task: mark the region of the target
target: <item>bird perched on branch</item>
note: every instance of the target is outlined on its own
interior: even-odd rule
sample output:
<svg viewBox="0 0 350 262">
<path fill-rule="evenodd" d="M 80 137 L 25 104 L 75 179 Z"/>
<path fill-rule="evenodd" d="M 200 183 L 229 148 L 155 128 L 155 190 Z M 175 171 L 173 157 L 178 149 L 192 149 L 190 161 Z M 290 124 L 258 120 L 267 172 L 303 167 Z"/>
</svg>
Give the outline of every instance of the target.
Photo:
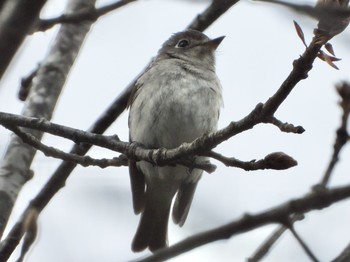
<svg viewBox="0 0 350 262">
<path fill-rule="evenodd" d="M 130 141 L 141 143 L 148 149 L 162 148 L 173 149 L 185 142 L 190 142 L 203 135 L 216 130 L 220 110 L 222 103 L 221 86 L 215 72 L 215 51 L 224 37 L 210 39 L 200 31 L 188 30 L 174 35 L 163 44 L 154 60 L 137 81 L 129 101 L 130 110 L 129 117 Z M 172 200 L 176 196 L 172 212 L 172 216 L 174 223 L 182 226 L 186 220 L 197 184 L 202 174 L 202 170 L 189 168 L 179 165 L 160 167 L 144 161 L 136 162 L 130 159 L 129 168 L 134 210 L 136 214 L 141 213 L 141 219 L 132 243 L 132 250 L 136 252 L 148 248 L 153 251 L 167 246 L 167 229 Z M 205 160 L 205 158 L 196 156 L 192 161 Z"/>
</svg>

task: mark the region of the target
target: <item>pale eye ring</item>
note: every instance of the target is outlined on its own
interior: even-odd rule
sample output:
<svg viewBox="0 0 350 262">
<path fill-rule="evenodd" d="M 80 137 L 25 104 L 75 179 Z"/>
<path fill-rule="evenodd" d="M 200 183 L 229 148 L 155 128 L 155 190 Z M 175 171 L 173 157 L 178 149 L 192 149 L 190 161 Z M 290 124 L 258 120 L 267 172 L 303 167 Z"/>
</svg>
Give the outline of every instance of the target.
<svg viewBox="0 0 350 262">
<path fill-rule="evenodd" d="M 176 45 L 175 48 L 183 48 L 189 46 L 189 41 L 185 39 L 181 39 Z"/>
</svg>

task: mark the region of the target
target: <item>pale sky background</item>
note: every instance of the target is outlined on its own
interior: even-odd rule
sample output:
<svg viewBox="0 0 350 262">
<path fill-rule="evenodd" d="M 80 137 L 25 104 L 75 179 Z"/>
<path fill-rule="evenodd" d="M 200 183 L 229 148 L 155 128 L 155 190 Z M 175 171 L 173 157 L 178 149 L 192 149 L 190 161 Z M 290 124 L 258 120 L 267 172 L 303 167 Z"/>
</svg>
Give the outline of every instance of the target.
<svg viewBox="0 0 350 262">
<path fill-rule="evenodd" d="M 341 113 L 334 85 L 341 80 L 349 80 L 350 61 L 349 34 L 349 29 L 331 41 L 338 57 L 343 59 L 337 63 L 340 70 L 335 70 L 320 60 L 316 61 L 308 79 L 302 81 L 278 110 L 276 116 L 283 121 L 303 126 L 307 131 L 301 135 L 281 133 L 276 127 L 269 125 L 259 125 L 252 130 L 239 135 L 219 146 L 215 151 L 244 160 L 259 159 L 272 152 L 283 151 L 298 160 L 298 166 L 285 171 L 260 171 L 248 172 L 235 168 L 228 168 L 214 161 L 219 166 L 214 174 L 205 174 L 199 184 L 189 216 L 183 228 L 169 224 L 169 242 L 173 244 L 193 234 L 222 225 L 239 218 L 245 213 L 255 213 L 271 208 L 289 199 L 302 196 L 309 191 L 311 186 L 319 182 L 330 158 L 336 129 L 339 125 Z M 143 68 L 165 40 L 173 33 L 183 30 L 209 3 L 202 1 L 151 0 L 135 2 L 100 19 L 93 27 L 69 77 L 54 114 L 53 122 L 86 130 L 114 99 Z M 97 262 L 112 262 L 127 261 L 147 255 L 149 251 L 134 255 L 129 248 L 140 217 L 133 214 L 127 168 L 88 168 L 78 167 L 70 177 L 65 188 L 57 194 L 39 218 L 40 230 L 38 238 L 28 257 L 27 262 L 72 262 L 76 261 Z M 211 37 L 227 35 L 217 53 L 217 73 L 222 82 L 225 106 L 222 111 L 219 124 L 220 128 L 227 126 L 230 121 L 240 119 L 250 112 L 258 102 L 263 102 L 274 93 L 292 69 L 292 62 L 305 50 L 294 29 L 293 20 L 297 21 L 304 31 L 308 43 L 311 39 L 313 28 L 317 22 L 277 6 L 241 1 L 204 32 Z M 296 224 L 296 229 L 321 261 L 330 261 L 350 242 L 350 201 L 343 201 L 326 210 L 309 213 L 303 221 Z M 20 114 L 23 104 L 16 99 L 20 78 L 27 75 L 45 55 L 55 33 L 56 29 L 43 33 L 38 33 L 27 39 L 0 88 L 0 111 Z M 226 241 L 220 241 L 196 249 L 170 261 L 245 261 L 277 226 L 270 225 Z M 36 175 L 24 188 L 20 195 L 10 223 L 14 223 L 31 198 L 35 196 L 59 164 L 59 160 L 48 158 L 39 152 L 32 167 Z M 286 233 L 264 261 L 310 261 L 299 245 L 290 233 Z M 332 186 L 349 183 L 349 147 L 345 147 L 331 182 Z M 128 141 L 127 112 L 105 134 L 117 134 L 124 141 Z M 61 13 L 66 1 L 51 0 L 45 10 L 44 17 L 56 16 Z M 45 135 L 44 143 L 69 151 L 71 142 Z M 114 152 L 96 148 L 88 155 L 103 158 L 116 156 Z M 8 133 L 4 128 L 0 128 L 0 151 L 4 151 L 9 140 Z M 112 1 L 100 1 L 100 5 Z"/>
</svg>

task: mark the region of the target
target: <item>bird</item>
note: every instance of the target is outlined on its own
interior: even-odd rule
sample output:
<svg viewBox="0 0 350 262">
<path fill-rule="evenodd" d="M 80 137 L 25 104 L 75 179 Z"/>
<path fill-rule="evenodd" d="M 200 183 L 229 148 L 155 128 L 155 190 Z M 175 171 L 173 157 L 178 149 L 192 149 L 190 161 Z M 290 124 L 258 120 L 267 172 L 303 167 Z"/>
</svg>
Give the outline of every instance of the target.
<svg viewBox="0 0 350 262">
<path fill-rule="evenodd" d="M 164 43 L 151 63 L 136 81 L 130 96 L 128 104 L 129 110 L 129 141 L 139 143 L 150 150 L 160 148 L 173 149 L 184 143 L 188 143 L 203 135 L 216 131 L 221 107 L 223 106 L 222 91 L 221 85 L 215 71 L 215 52 L 225 36 L 211 39 L 200 31 L 192 30 L 187 30 L 174 34 Z M 132 251 L 139 252 L 148 248 L 152 252 L 168 246 L 168 224 L 173 199 L 175 198 L 172 210 L 173 223 L 183 226 L 188 215 L 195 191 L 203 171 L 199 169 L 186 167 L 178 164 L 171 166 L 158 166 L 145 161 L 137 161 L 129 159 L 129 172 L 134 213 L 142 215 L 131 245 Z M 204 161 L 209 159 L 195 155 L 191 161 Z"/>
</svg>

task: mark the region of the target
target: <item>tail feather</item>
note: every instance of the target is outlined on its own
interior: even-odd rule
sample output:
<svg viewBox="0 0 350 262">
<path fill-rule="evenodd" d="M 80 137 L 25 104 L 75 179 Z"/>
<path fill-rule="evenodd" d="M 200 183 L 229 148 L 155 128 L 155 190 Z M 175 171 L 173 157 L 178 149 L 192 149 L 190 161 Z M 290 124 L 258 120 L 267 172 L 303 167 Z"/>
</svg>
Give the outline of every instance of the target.
<svg viewBox="0 0 350 262">
<path fill-rule="evenodd" d="M 192 182 L 190 183 L 184 183 L 181 185 L 177 194 L 172 213 L 172 216 L 174 223 L 180 225 L 178 226 L 182 226 L 185 222 L 188 215 L 189 211 L 193 198 L 198 182 Z"/>
<path fill-rule="evenodd" d="M 168 224 L 172 198 L 173 195 L 168 196 L 166 195 L 159 199 L 160 193 L 159 191 L 147 189 L 146 192 L 146 202 L 141 217 L 140 222 L 132 243 L 132 251 L 137 252 L 142 251 L 148 247 L 153 252 L 157 250 L 167 246 L 167 234 Z"/>
<path fill-rule="evenodd" d="M 145 203 L 144 202 L 145 196 L 144 198 L 145 192 L 145 180 L 144 176 L 141 171 L 137 168 L 136 163 L 137 162 L 129 160 L 129 173 L 131 185 L 133 202 L 133 206 L 135 214 L 139 214 L 144 208 Z"/>
</svg>

